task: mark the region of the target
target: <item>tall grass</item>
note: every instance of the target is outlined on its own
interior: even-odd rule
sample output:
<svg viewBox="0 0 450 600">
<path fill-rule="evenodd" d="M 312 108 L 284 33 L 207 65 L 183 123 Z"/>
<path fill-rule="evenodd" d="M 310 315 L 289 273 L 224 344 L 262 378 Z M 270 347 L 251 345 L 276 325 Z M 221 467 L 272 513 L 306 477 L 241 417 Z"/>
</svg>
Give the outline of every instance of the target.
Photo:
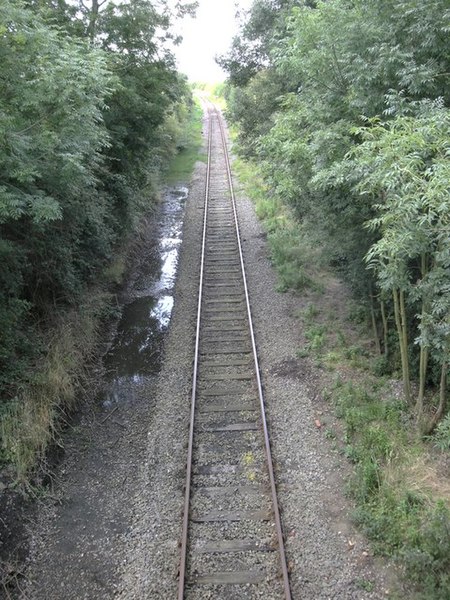
<svg viewBox="0 0 450 600">
<path fill-rule="evenodd" d="M 196 161 L 201 160 L 206 161 L 206 156 L 200 152 L 202 141 L 202 117 L 203 113 L 198 100 L 196 100 L 193 105 L 189 116 L 181 133 L 177 148 L 177 152 L 170 162 L 167 171 L 164 176 L 164 179 L 167 184 L 172 185 L 180 182 L 185 183 L 189 182 Z"/>
<path fill-rule="evenodd" d="M 268 240 L 271 260 L 277 272 L 279 281 L 278 290 L 282 292 L 290 291 L 298 292 L 308 289 L 322 290 L 318 270 L 320 258 L 315 242 L 304 227 L 295 219 L 289 208 L 271 196 L 270 191 L 260 177 L 256 166 L 236 158 L 233 164 L 233 169 L 244 187 L 246 193 L 253 201 L 256 213 L 268 235 Z"/>
<path fill-rule="evenodd" d="M 2 459 L 12 465 L 17 483 L 25 484 L 34 468 L 44 456 L 49 446 L 57 437 L 61 423 L 74 407 L 76 403 L 77 396 L 87 382 L 87 364 L 95 349 L 98 337 L 97 335 L 102 313 L 108 305 L 111 296 L 102 291 L 97 290 L 86 296 L 86 300 L 82 305 L 61 316 L 46 341 L 47 351 L 28 382 L 22 386 L 14 400 L 5 405 L 0 425 Z"/>
<path fill-rule="evenodd" d="M 342 450 L 355 467 L 347 490 L 355 503 L 354 520 L 370 539 L 376 554 L 393 557 L 415 588 L 414 597 L 426 600 L 442 600 L 450 598 L 450 486 L 434 466 L 430 449 L 426 442 L 418 437 L 412 425 L 409 407 L 392 396 L 387 383 L 383 383 L 365 372 L 364 383 L 354 383 L 347 377 L 346 382 L 338 377 L 329 395 L 335 407 L 337 416 L 343 421 L 344 427 Z M 343 353 L 341 364 L 347 359 Z"/>
</svg>

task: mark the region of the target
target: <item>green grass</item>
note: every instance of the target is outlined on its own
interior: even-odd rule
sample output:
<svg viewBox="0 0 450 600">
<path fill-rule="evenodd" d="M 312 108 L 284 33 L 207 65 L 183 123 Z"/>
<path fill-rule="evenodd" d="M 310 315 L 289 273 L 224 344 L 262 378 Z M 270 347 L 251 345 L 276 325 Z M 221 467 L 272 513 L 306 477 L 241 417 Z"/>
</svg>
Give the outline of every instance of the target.
<svg viewBox="0 0 450 600">
<path fill-rule="evenodd" d="M 298 293 L 307 289 L 322 290 L 317 274 L 318 253 L 313 242 L 307 234 L 305 229 L 295 220 L 291 210 L 270 195 L 270 191 L 264 183 L 255 165 L 236 159 L 233 164 L 233 170 L 243 185 L 246 193 L 254 203 L 256 213 L 268 235 L 268 240 L 271 260 L 277 272 L 279 281 L 277 291 L 284 292 L 290 291 Z"/>
<path fill-rule="evenodd" d="M 49 445 L 57 439 L 62 416 L 67 415 L 75 405 L 79 389 L 87 383 L 87 375 L 86 364 L 94 352 L 97 341 L 97 335 L 104 314 L 110 305 L 111 295 L 99 288 L 88 293 L 82 305 L 60 316 L 59 321 L 47 336 L 46 342 L 47 352 L 26 383 L 19 390 L 16 398 L 3 407 L 0 425 L 0 449 L 1 460 L 13 468 L 16 484 L 28 486 L 30 474 L 44 456 Z"/>
<path fill-rule="evenodd" d="M 405 404 L 389 396 L 387 389 L 379 385 L 370 386 L 370 379 L 359 385 L 350 381 L 344 382 L 338 378 L 330 394 L 338 416 L 344 423 L 344 433 L 342 451 L 355 466 L 348 490 L 356 505 L 354 517 L 357 524 L 371 540 L 374 550 L 381 555 L 393 557 L 401 566 L 410 582 L 414 582 L 417 592 L 415 597 L 430 600 L 444 600 L 450 597 L 450 512 L 448 506 L 449 497 L 439 500 L 439 480 L 432 483 L 426 458 L 427 449 L 423 441 L 413 436 L 409 426 L 409 409 Z"/>
<path fill-rule="evenodd" d="M 298 315 L 302 322 L 307 344 L 296 356 L 309 356 L 344 374 L 336 376 L 334 385 L 323 394 L 333 405 L 335 413 L 342 423 L 342 431 L 338 434 L 334 431 L 325 431 L 325 436 L 331 440 L 354 466 L 347 490 L 354 503 L 354 520 L 371 541 L 373 549 L 377 554 L 390 557 L 399 564 L 406 578 L 414 587 L 412 598 L 427 600 L 442 600 L 450 598 L 450 486 L 435 464 L 432 444 L 441 452 L 450 451 L 450 416 L 441 421 L 433 438 L 423 440 L 418 437 L 409 407 L 392 394 L 390 381 L 377 375 L 376 358 L 367 350 L 360 339 L 355 344 L 345 332 L 322 322 L 320 313 L 316 305 L 310 304 Z M 361 580 L 357 585 L 362 589 L 369 590 L 371 583 Z"/>
<path fill-rule="evenodd" d="M 168 185 L 173 185 L 177 183 L 186 183 L 190 180 L 196 161 L 206 161 L 206 155 L 201 153 L 200 149 L 202 145 L 202 109 L 196 101 L 193 106 L 190 114 L 185 124 L 185 128 L 180 137 L 176 154 L 170 162 L 164 178 Z"/>
</svg>

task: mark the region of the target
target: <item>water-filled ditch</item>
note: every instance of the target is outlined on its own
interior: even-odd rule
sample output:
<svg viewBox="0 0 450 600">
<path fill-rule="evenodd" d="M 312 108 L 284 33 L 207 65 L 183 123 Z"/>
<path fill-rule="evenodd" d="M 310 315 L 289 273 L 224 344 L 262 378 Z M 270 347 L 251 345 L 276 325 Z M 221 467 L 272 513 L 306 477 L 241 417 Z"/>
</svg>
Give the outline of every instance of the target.
<svg viewBox="0 0 450 600">
<path fill-rule="evenodd" d="M 103 407 L 108 408 L 115 404 L 127 401 L 133 393 L 134 389 L 147 378 L 156 375 L 160 368 L 162 353 L 162 343 L 170 322 L 174 301 L 173 295 L 182 236 L 182 229 L 185 204 L 188 194 L 188 187 L 178 186 L 166 191 L 154 217 L 158 223 L 151 248 L 145 249 L 146 260 L 142 261 L 130 287 L 117 329 L 111 344 L 104 358 L 105 380 L 102 397 Z"/>
</svg>

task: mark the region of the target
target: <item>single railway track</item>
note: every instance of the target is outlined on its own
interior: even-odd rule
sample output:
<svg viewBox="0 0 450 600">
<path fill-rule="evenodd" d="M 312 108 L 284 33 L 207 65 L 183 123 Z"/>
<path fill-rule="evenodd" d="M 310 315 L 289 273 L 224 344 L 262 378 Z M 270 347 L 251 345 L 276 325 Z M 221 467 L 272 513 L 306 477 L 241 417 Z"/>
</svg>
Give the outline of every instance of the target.
<svg viewBox="0 0 450 600">
<path fill-rule="evenodd" d="M 222 117 L 214 107 L 209 113 L 208 154 L 193 379 L 191 413 L 179 575 L 178 600 L 233 600 L 242 598 L 272 600 L 291 598 L 264 405 L 264 401 L 250 307 L 230 166 Z"/>
</svg>

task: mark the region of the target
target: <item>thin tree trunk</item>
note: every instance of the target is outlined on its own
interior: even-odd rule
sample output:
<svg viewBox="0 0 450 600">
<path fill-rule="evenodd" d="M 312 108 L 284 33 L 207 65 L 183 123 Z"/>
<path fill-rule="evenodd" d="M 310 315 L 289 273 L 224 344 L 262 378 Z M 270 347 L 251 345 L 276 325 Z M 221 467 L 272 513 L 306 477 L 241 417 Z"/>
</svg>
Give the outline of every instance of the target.
<svg viewBox="0 0 450 600">
<path fill-rule="evenodd" d="M 419 391 L 416 403 L 416 418 L 420 428 L 422 425 L 424 407 L 425 387 L 429 353 L 428 348 L 421 346 L 420 350 L 419 373 Z"/>
<path fill-rule="evenodd" d="M 378 354 L 381 355 L 381 346 L 380 341 L 377 324 L 375 310 L 374 305 L 374 301 L 372 293 L 370 293 L 370 308 L 372 325 L 374 338 L 376 349 Z"/>
<path fill-rule="evenodd" d="M 95 39 L 96 30 L 96 26 L 99 12 L 99 0 L 92 0 L 92 5 L 91 10 L 89 16 L 88 35 L 91 43 L 93 43 Z"/>
<path fill-rule="evenodd" d="M 441 369 L 440 387 L 439 400 L 439 404 L 437 408 L 436 412 L 433 416 L 425 432 L 426 434 L 430 434 L 434 429 L 440 420 L 443 416 L 445 411 L 447 399 L 447 384 L 448 368 L 449 368 L 447 360 L 444 360 Z"/>
<path fill-rule="evenodd" d="M 410 403 L 411 397 L 408 357 L 408 347 L 406 325 L 406 320 L 404 298 L 404 292 L 401 290 L 394 289 L 393 292 L 395 319 L 398 333 L 401 359 L 403 380 L 405 398 L 408 403 Z"/>
<path fill-rule="evenodd" d="M 416 415 L 420 428 L 422 422 L 423 416 L 424 402 L 426 377 L 428 365 L 429 349 L 422 343 L 420 346 L 419 373 L 419 391 L 416 406 Z M 427 271 L 427 258 L 425 253 L 422 253 L 421 260 L 421 272 L 422 280 L 426 277 Z M 422 316 L 421 321 L 423 325 L 428 307 L 426 293 L 422 300 Z"/>
<path fill-rule="evenodd" d="M 382 318 L 383 328 L 383 332 L 384 352 L 385 356 L 387 359 L 389 355 L 388 338 L 388 326 L 386 314 L 385 309 L 385 304 L 383 300 L 380 300 L 381 318 Z"/>
</svg>

